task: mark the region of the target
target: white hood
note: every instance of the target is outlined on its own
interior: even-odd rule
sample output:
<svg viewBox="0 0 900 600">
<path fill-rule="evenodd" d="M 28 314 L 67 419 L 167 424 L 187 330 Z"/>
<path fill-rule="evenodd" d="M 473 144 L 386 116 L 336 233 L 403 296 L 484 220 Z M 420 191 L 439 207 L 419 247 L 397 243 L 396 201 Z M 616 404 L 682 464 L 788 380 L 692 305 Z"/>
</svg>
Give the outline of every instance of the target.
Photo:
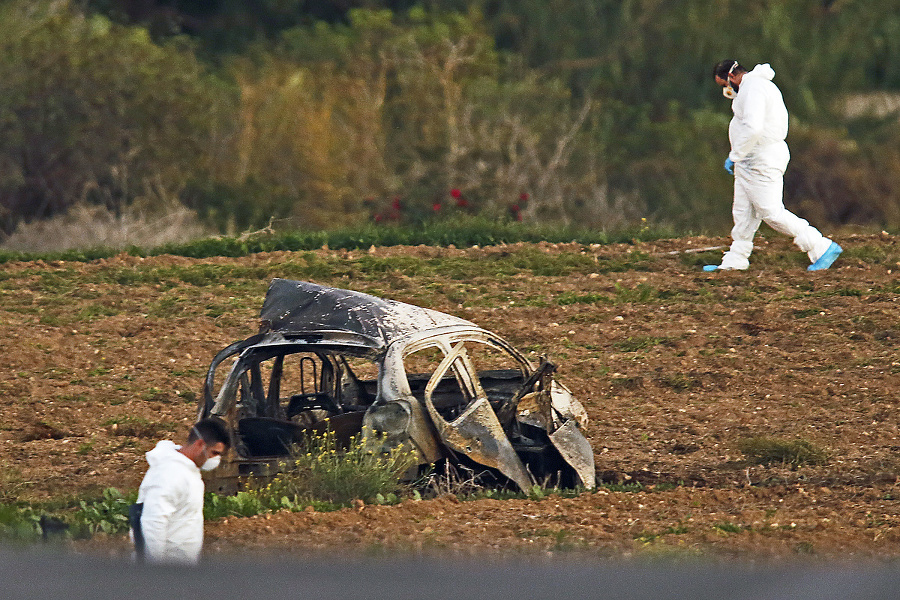
<svg viewBox="0 0 900 600">
<path fill-rule="evenodd" d="M 182 447 L 169 440 L 162 440 L 151 450 L 145 454 L 146 459 L 150 467 L 158 467 L 169 461 L 175 461 L 186 466 L 186 463 L 194 464 L 191 460 L 178 451 Z"/>
<path fill-rule="evenodd" d="M 742 169 L 754 163 L 758 166 L 766 165 L 783 171 L 786 167 L 790 156 L 785 141 L 788 130 L 788 115 L 780 90 L 772 81 L 775 73 L 769 64 L 759 64 L 751 71 L 742 76 L 737 95 L 731 104 L 734 115 L 729 127 L 729 138 L 732 146 L 729 158 Z"/>
<path fill-rule="evenodd" d="M 758 76 L 763 78 L 769 81 L 772 81 L 775 75 L 775 72 L 768 63 L 756 65 L 753 70 L 748 73 L 748 75 L 753 76 Z"/>
</svg>

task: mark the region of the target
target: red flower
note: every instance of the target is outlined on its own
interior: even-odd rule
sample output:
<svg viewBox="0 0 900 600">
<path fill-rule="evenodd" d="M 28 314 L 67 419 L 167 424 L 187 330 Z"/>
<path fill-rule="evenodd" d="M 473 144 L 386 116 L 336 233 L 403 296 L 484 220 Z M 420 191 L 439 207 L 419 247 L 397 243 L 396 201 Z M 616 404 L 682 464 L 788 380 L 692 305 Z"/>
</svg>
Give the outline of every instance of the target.
<svg viewBox="0 0 900 600">
<path fill-rule="evenodd" d="M 395 196 L 392 201 L 392 208 L 397 211 L 401 210 L 401 203 L 400 198 L 399 196 Z"/>
<path fill-rule="evenodd" d="M 439 212 L 441 209 L 441 205 L 439 202 L 435 202 L 432 206 L 432 210 L 435 212 Z"/>
<path fill-rule="evenodd" d="M 456 206 L 462 208 L 467 208 L 469 205 L 468 201 L 465 198 L 459 197 L 456 202 Z"/>
<path fill-rule="evenodd" d="M 383 215 L 380 213 L 374 215 L 374 222 L 377 223 L 381 222 L 382 218 L 383 220 Z"/>
<path fill-rule="evenodd" d="M 454 189 L 451 189 L 450 194 L 453 198 L 457 199 L 461 198 L 462 195 L 460 190 L 456 188 L 452 188 Z"/>
<path fill-rule="evenodd" d="M 522 192 L 519 197 L 520 202 L 525 203 L 529 198 L 529 194 L 525 192 Z"/>
</svg>

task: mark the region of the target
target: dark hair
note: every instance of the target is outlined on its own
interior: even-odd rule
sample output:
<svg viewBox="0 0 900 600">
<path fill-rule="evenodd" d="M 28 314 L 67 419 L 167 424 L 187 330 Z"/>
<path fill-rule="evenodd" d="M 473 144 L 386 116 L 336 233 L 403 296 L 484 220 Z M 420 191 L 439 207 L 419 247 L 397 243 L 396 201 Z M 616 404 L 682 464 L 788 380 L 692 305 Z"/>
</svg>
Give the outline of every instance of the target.
<svg viewBox="0 0 900 600">
<path fill-rule="evenodd" d="M 729 73 L 739 73 L 746 72 L 746 70 L 734 60 L 729 59 L 722 61 L 715 66 L 713 70 L 713 76 L 723 79 L 727 79 Z"/>
<path fill-rule="evenodd" d="M 231 439 L 227 428 L 222 420 L 214 417 L 211 417 L 200 420 L 193 425 L 190 431 L 188 438 L 187 443 L 190 444 L 201 438 L 209 445 L 221 442 L 228 448 L 231 446 Z"/>
</svg>

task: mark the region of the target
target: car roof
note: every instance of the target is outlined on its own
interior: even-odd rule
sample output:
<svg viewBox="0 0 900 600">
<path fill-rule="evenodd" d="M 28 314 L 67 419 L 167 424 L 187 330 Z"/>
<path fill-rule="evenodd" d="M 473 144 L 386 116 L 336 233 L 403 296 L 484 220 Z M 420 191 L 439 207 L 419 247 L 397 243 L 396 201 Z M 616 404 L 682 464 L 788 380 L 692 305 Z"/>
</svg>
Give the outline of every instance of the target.
<svg viewBox="0 0 900 600">
<path fill-rule="evenodd" d="M 374 346 L 383 348 L 400 339 L 416 333 L 446 326 L 462 326 L 478 328 L 474 323 L 445 313 L 354 291 L 324 286 L 309 282 L 275 278 L 270 284 L 260 315 L 262 323 L 261 332 L 276 332 L 288 337 L 301 337 L 306 334 L 339 332 L 363 337 L 372 341 Z"/>
</svg>

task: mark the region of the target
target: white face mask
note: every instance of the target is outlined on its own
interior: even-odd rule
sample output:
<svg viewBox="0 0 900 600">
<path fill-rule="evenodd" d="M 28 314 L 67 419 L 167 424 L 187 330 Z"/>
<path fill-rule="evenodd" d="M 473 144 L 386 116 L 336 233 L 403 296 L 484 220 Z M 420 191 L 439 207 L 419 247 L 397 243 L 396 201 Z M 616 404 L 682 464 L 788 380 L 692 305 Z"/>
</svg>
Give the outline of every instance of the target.
<svg viewBox="0 0 900 600">
<path fill-rule="evenodd" d="M 725 98 L 733 100 L 737 94 L 737 90 L 734 88 L 732 83 L 729 79 L 737 66 L 738 68 L 738 64 L 736 61 L 731 67 L 728 72 L 725 78 L 726 84 L 723 88 L 722 93 Z"/>
<path fill-rule="evenodd" d="M 210 471 L 216 469 L 220 464 L 221 460 L 221 456 L 209 457 L 201 466 L 200 469 L 203 471 Z"/>
</svg>

